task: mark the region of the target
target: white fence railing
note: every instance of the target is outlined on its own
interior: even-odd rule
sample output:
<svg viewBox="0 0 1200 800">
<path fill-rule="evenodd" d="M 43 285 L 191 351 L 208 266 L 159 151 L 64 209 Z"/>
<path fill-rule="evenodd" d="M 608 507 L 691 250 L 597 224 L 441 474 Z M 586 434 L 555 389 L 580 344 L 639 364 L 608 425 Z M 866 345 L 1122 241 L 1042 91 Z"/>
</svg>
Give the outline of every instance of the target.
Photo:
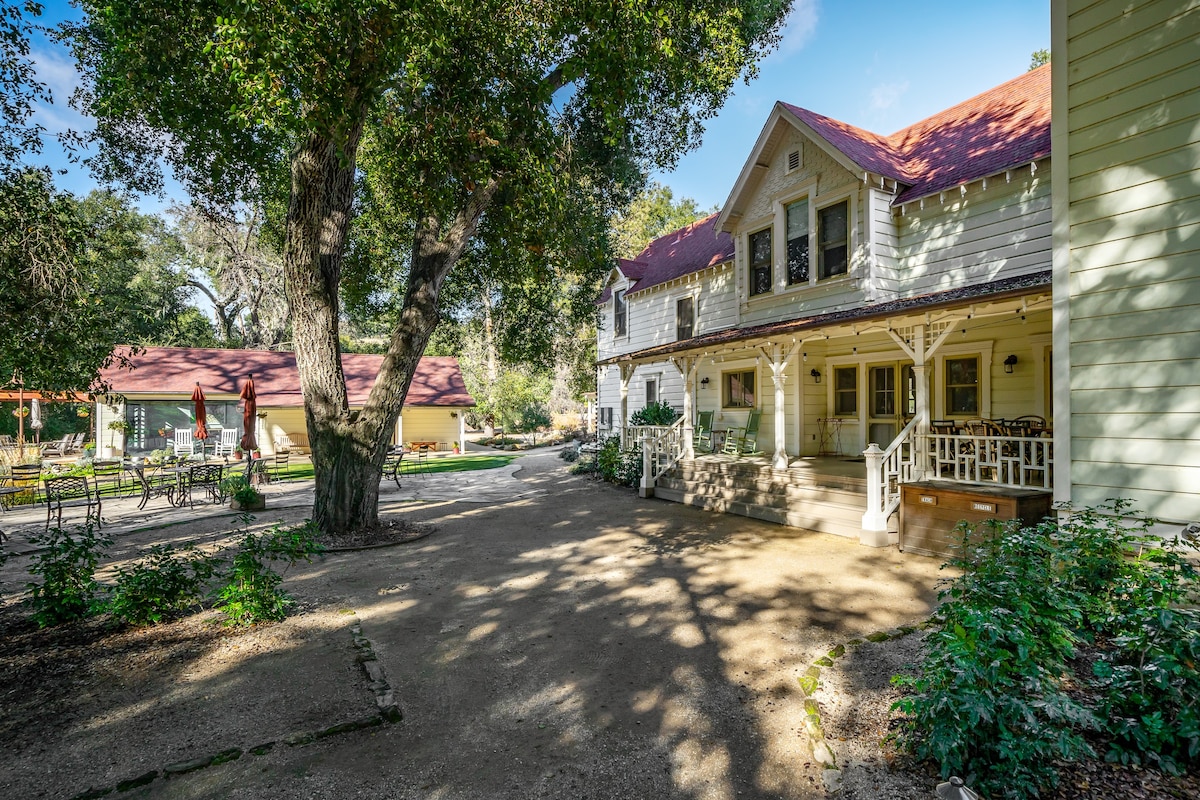
<svg viewBox="0 0 1200 800">
<path fill-rule="evenodd" d="M 627 430 L 626 442 L 639 442 L 642 448 L 643 470 L 641 485 L 641 495 L 651 496 L 658 479 L 679 461 L 685 449 L 684 429 L 684 418 L 680 417 L 671 426 L 630 426 Z"/>
<path fill-rule="evenodd" d="M 1053 439 L 1034 436 L 985 436 L 946 434 L 931 434 L 926 437 L 929 444 L 930 477 L 967 482 L 1023 488 L 1051 489 L 1053 485 Z"/>
<path fill-rule="evenodd" d="M 1034 436 L 984 436 L 964 434 L 915 434 L 915 418 L 900 433 L 884 451 L 873 445 L 864 453 L 867 469 L 867 510 L 863 517 L 864 531 L 886 531 L 888 518 L 900 505 L 902 484 L 927 479 L 936 479 L 1017 488 L 1051 489 L 1053 485 L 1053 443 L 1051 439 Z"/>
</svg>

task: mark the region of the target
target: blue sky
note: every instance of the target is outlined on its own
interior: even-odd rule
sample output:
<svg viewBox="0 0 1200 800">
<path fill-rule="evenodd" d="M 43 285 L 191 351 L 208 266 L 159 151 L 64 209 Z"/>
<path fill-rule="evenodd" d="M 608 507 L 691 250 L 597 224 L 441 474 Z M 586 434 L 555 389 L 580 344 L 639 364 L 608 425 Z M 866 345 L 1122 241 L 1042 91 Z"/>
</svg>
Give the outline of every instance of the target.
<svg viewBox="0 0 1200 800">
<path fill-rule="evenodd" d="M 889 134 L 1023 73 L 1033 51 L 1050 47 L 1049 0 L 1002 0 L 998 2 L 841 0 L 796 0 L 781 46 L 760 65 L 760 75 L 748 86 L 740 83 L 719 116 L 709 122 L 702 146 L 682 158 L 674 172 L 654 176 L 674 190 L 676 197 L 692 197 L 703 209 L 723 204 L 775 101 L 783 100 L 877 133 Z M 51 86 L 57 105 L 40 112 L 39 120 L 52 134 L 68 127 L 87 127 L 87 123 L 65 105 L 77 78 L 69 56 L 40 43 L 33 52 L 43 79 Z M 95 186 L 83 168 L 75 167 L 57 181 L 60 188 L 82 194 Z M 45 22 L 50 23 L 78 14 L 62 1 L 46 3 Z M 56 166 L 69 166 L 49 146 L 44 158 Z M 158 208 L 160 201 L 148 199 L 141 204 L 147 211 Z"/>
</svg>

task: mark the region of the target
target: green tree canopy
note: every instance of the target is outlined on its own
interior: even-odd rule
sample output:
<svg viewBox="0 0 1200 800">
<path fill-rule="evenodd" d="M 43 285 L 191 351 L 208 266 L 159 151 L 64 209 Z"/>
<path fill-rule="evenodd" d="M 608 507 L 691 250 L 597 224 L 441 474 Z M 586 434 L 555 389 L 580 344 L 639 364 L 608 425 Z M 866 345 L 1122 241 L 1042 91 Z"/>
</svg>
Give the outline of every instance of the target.
<svg viewBox="0 0 1200 800">
<path fill-rule="evenodd" d="M 645 247 L 652 240 L 714 213 L 717 209 L 704 210 L 699 208 L 695 200 L 691 198 L 682 198 L 676 202 L 672 189 L 655 181 L 638 195 L 627 209 L 617 215 L 612 223 L 616 255 L 629 259 L 635 258 Z"/>
<path fill-rule="evenodd" d="M 788 6 L 787 0 L 669 0 L 651 5 L 583 0 L 571 3 L 454 2 L 422 3 L 332 0 L 287 5 L 257 0 L 203 0 L 193 3 L 82 0 L 86 20 L 70 32 L 84 70 L 83 104 L 96 118 L 100 173 L 154 188 L 157 159 L 165 159 L 194 194 L 243 200 L 270 190 L 287 170 L 291 188 L 285 227 L 284 267 L 293 315 L 293 334 L 316 470 L 315 523 L 328 530 L 374 524 L 377 515 L 378 481 L 386 445 L 419 358 L 439 319 L 439 295 L 452 269 L 477 241 L 510 254 L 515 270 L 533 267 L 531 256 L 591 250 L 581 239 L 650 167 L 667 168 L 699 141 L 704 120 L 721 106 L 733 85 L 774 42 Z M 350 412 L 339 356 L 339 290 L 355 200 L 364 185 L 372 186 L 393 230 L 409 234 L 395 285 L 404 287 L 382 369 L 364 409 Z M 530 281 L 530 299 L 540 296 L 539 281 Z"/>
</svg>

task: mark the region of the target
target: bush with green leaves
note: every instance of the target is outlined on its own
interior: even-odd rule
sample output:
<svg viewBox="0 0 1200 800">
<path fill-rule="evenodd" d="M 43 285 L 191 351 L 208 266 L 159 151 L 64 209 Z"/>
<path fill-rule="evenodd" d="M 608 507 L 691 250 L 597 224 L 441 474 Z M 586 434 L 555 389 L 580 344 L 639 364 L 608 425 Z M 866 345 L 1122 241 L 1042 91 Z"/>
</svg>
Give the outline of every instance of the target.
<svg viewBox="0 0 1200 800">
<path fill-rule="evenodd" d="M 960 525 L 965 547 L 949 562 L 963 573 L 939 593 L 938 626 L 928 637 L 926 655 L 918 676 L 898 676 L 895 682 L 910 693 L 895 705 L 908 717 L 899 739 L 917 757 L 938 762 L 944 777 L 959 774 L 988 796 L 1036 797 L 1042 786 L 1052 785 L 1058 776 L 1053 761 L 1075 759 L 1091 752 L 1082 732 L 1097 726 L 1092 713 L 1066 692 L 1061 681 L 1077 643 L 1075 632 L 1082 617 L 1079 597 L 1058 579 L 1053 526 L 1049 522 L 1030 529 L 992 521 L 975 528 Z"/>
<path fill-rule="evenodd" d="M 635 487 L 640 483 L 643 469 L 641 449 L 640 445 L 635 445 L 632 449 L 621 451 L 619 437 L 612 437 L 605 440 L 596 454 L 596 465 L 601 476 L 604 480 L 626 486 Z"/>
<path fill-rule="evenodd" d="M 58 527 L 29 537 L 30 542 L 41 549 L 33 555 L 29 571 L 42 581 L 27 583 L 33 610 L 33 618 L 41 628 L 81 619 L 97 612 L 100 605 L 97 600 L 98 586 L 94 576 L 97 565 L 105 549 L 112 544 L 111 538 L 100 534 L 91 523 L 69 532 Z"/>
<path fill-rule="evenodd" d="M 312 556 L 323 551 L 323 547 L 315 540 L 317 529 L 310 521 L 303 525 L 289 528 L 277 524 L 268 534 L 256 535 L 247 532 L 241 539 L 238 548 L 222 577 L 223 583 L 216 596 L 216 608 L 225 614 L 225 625 L 243 627 L 266 621 L 279 621 L 285 617 L 288 609 L 295 602 L 279 587 L 284 577 L 272 568 L 273 563 L 282 563 L 285 571 L 300 560 L 311 561 Z"/>
<path fill-rule="evenodd" d="M 671 406 L 664 402 L 653 402 L 636 411 L 631 415 L 630 424 L 636 426 L 671 426 L 679 416 Z"/>
<path fill-rule="evenodd" d="M 210 581 L 216 572 L 219 561 L 213 557 L 200 552 L 191 544 L 177 551 L 169 545 L 159 545 L 151 548 L 147 555 L 131 566 L 118 568 L 116 585 L 110 591 L 107 608 L 114 616 L 135 625 L 156 624 L 184 612 L 190 608 L 199 608 L 208 592 Z"/>
<path fill-rule="evenodd" d="M 1065 512 L 1061 523 L 1049 520 L 1031 528 L 991 522 L 974 529 L 964 525 L 964 547 L 949 563 L 963 572 L 944 589 L 919 674 L 894 679 L 910 693 L 895 705 L 908 716 L 899 740 L 919 757 L 937 761 L 944 776 L 961 774 L 990 797 L 1034 797 L 1058 780 L 1055 763 L 1095 755 L 1085 736 L 1107 742 L 1107 760 L 1152 765 L 1174 773 L 1197 763 L 1200 755 L 1200 673 L 1200 614 L 1194 609 L 1200 583 L 1185 544 L 1150 536 L 1151 521 L 1130 519 L 1128 502 L 1112 501 L 1096 508 Z M 1090 674 L 1073 674 L 1076 663 L 1091 663 Z M 1087 658 L 1073 660 L 1080 646 L 1088 648 Z"/>
</svg>

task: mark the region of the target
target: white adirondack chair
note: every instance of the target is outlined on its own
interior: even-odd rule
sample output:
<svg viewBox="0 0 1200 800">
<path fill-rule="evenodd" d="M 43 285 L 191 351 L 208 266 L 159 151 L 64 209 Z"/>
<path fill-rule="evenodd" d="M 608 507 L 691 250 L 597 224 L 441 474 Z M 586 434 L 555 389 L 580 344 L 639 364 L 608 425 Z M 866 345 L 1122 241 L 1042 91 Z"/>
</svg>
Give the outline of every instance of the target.
<svg viewBox="0 0 1200 800">
<path fill-rule="evenodd" d="M 232 456 L 239 442 L 238 432 L 237 428 L 223 428 L 220 432 L 220 437 L 215 448 L 215 454 L 217 457 Z"/>
<path fill-rule="evenodd" d="M 173 449 L 176 457 L 183 456 L 191 456 L 194 452 L 194 446 L 193 433 L 190 428 L 176 428 L 174 432 L 174 442 Z"/>
</svg>

